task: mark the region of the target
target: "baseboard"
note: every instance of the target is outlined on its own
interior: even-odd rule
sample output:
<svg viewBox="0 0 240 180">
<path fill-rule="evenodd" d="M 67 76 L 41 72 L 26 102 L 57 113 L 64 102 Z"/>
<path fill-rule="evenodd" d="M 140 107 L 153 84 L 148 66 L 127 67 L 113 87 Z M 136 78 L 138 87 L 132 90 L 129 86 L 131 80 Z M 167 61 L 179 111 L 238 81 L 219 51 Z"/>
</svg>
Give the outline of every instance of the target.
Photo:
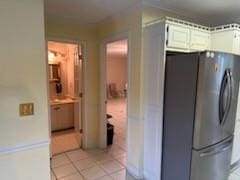
<svg viewBox="0 0 240 180">
<path fill-rule="evenodd" d="M 37 141 L 32 143 L 20 144 L 15 145 L 7 147 L 0 148 L 0 156 L 2 155 L 11 154 L 23 151 L 25 151 L 37 148 L 49 146 L 50 144 L 50 140 L 44 140 L 40 141 Z"/>
<path fill-rule="evenodd" d="M 144 171 L 140 169 L 129 163 L 127 163 L 127 169 L 128 173 L 138 180 L 140 180 L 144 179 L 143 172 Z"/>
<path fill-rule="evenodd" d="M 149 180 L 155 180 L 159 178 L 152 172 L 148 171 L 144 169 L 144 179 Z"/>
<path fill-rule="evenodd" d="M 239 168 L 240 166 L 240 160 L 231 165 L 231 172 L 232 172 Z"/>
</svg>

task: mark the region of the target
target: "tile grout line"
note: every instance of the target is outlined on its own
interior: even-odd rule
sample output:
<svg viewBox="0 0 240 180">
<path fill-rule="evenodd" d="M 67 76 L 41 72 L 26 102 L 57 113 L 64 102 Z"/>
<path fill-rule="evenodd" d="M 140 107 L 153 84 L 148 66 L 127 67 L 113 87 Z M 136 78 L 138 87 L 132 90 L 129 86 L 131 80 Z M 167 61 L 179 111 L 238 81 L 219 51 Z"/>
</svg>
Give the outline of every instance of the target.
<svg viewBox="0 0 240 180">
<path fill-rule="evenodd" d="M 79 169 L 78 171 L 78 169 L 75 165 L 73 161 L 71 159 L 67 154 L 68 153 L 65 153 L 67 157 L 70 161 L 71 163 L 77 171 L 82 177 L 84 179 L 86 179 L 80 171 Z M 79 159 L 79 161 L 80 161 L 80 160 Z"/>
</svg>

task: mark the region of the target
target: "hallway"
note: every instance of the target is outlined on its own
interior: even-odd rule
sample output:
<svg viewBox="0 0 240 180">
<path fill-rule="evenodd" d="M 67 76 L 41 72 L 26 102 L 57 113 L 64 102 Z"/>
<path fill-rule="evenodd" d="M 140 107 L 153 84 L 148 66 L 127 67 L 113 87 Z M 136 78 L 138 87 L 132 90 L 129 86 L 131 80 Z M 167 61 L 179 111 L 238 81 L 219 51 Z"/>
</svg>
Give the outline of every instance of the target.
<svg viewBox="0 0 240 180">
<path fill-rule="evenodd" d="M 103 150 L 100 149 L 88 150 L 85 151 L 81 149 L 60 154 L 53 157 L 51 163 L 51 172 L 52 180 L 77 180 L 86 179 L 109 180 L 113 179 L 116 180 L 135 179 L 126 173 L 126 99 L 121 98 L 119 99 L 112 99 L 108 101 L 107 110 L 108 114 L 110 114 L 114 117 L 108 121 L 114 125 L 115 131 L 113 143 L 114 144 Z"/>
</svg>

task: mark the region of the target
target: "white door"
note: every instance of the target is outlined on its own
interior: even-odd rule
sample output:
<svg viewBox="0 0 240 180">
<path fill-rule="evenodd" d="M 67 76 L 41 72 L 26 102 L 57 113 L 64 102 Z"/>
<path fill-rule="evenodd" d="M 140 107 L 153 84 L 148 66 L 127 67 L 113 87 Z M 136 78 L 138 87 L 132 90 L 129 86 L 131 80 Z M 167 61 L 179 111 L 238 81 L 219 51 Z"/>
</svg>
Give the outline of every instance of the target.
<svg viewBox="0 0 240 180">
<path fill-rule="evenodd" d="M 207 32 L 205 32 L 197 30 L 191 30 L 190 41 L 190 49 L 193 50 L 197 50 L 201 51 L 204 50 L 208 50 L 210 46 L 210 34 Z"/>
<path fill-rule="evenodd" d="M 167 43 L 168 48 L 173 48 L 184 49 L 188 50 L 189 48 L 190 31 L 189 28 L 175 25 L 168 25 L 168 45 Z"/>
<path fill-rule="evenodd" d="M 83 81 L 83 49 L 82 45 L 80 45 L 76 47 L 74 54 L 74 91 L 76 99 L 76 101 L 74 105 L 74 123 L 76 134 L 79 144 L 81 144 L 82 121 L 82 113 L 83 95 L 83 85 L 82 87 Z"/>
</svg>

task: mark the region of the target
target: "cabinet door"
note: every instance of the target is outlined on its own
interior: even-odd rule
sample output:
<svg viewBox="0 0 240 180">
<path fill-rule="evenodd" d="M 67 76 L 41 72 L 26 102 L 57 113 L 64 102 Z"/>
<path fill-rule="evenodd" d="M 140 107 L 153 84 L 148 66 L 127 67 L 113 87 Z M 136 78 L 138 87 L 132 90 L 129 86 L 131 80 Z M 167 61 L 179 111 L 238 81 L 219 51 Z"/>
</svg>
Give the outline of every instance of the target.
<svg viewBox="0 0 240 180">
<path fill-rule="evenodd" d="M 168 45 L 167 43 L 168 48 L 172 48 L 185 49 L 189 49 L 190 30 L 186 27 L 179 26 L 175 25 L 168 25 Z"/>
<path fill-rule="evenodd" d="M 210 34 L 207 32 L 200 31 L 196 30 L 191 30 L 190 41 L 190 49 L 193 50 L 200 50 L 200 51 L 204 50 L 208 50 L 210 47 Z"/>
<path fill-rule="evenodd" d="M 233 53 L 236 54 L 240 54 L 240 31 L 236 31 L 234 32 L 233 47 Z"/>
<path fill-rule="evenodd" d="M 58 130 L 57 119 L 56 120 L 57 116 L 57 111 L 58 107 L 56 106 L 51 106 L 51 131 L 53 131 Z"/>
<path fill-rule="evenodd" d="M 64 104 L 59 106 L 60 108 L 57 113 L 57 116 L 56 120 L 57 118 L 58 129 L 65 129 L 69 128 L 74 127 L 74 119 L 73 108 L 73 104 Z"/>
</svg>

